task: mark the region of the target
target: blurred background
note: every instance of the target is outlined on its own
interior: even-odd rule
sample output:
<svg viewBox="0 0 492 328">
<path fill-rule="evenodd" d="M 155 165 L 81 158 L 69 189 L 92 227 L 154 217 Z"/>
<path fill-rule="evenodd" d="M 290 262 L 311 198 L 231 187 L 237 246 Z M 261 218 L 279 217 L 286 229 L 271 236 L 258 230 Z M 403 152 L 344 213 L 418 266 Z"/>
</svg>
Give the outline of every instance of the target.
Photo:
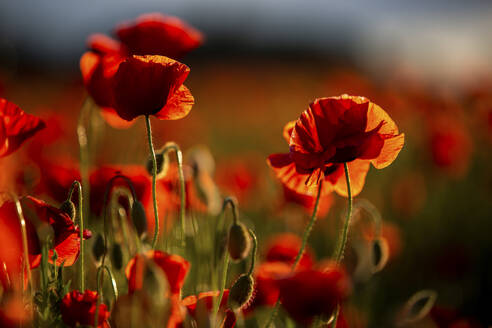
<svg viewBox="0 0 492 328">
<path fill-rule="evenodd" d="M 270 231 L 300 232 L 308 214 L 299 207 L 285 207 L 281 188 L 264 161 L 269 154 L 288 151 L 281 134 L 284 124 L 297 118 L 315 98 L 345 93 L 366 96 L 386 110 L 406 135 L 406 144 L 396 161 L 386 170 L 370 170 L 361 198 L 368 199 L 381 211 L 386 224 L 383 230 L 390 245 L 390 260 L 387 267 L 368 282 L 360 282 L 354 290 L 349 321 L 351 327 L 391 327 L 398 310 L 415 291 L 433 289 L 439 296 L 432 313 L 418 325 L 425 327 L 486 327 L 492 324 L 492 237 L 492 171 L 490 167 L 492 134 L 492 3 L 485 1 L 296 1 L 292 0 L 212 1 L 189 0 L 163 1 L 140 0 L 70 1 L 56 0 L 44 1 L 0 1 L 0 95 L 19 105 L 24 111 L 48 118 L 60 114 L 65 117 L 58 122 L 65 138 L 43 152 L 78 159 L 75 127 L 81 106 L 86 95 L 79 70 L 79 58 L 86 50 L 86 38 L 93 33 L 110 34 L 119 22 L 133 19 L 142 13 L 159 12 L 179 17 L 204 33 L 206 42 L 182 61 L 192 68 L 187 83 L 197 102 L 188 118 L 174 122 L 153 120 L 157 147 L 173 139 L 186 149 L 198 144 L 206 144 L 217 161 L 215 179 L 223 192 L 236 194 L 245 213 L 255 222 L 272 218 L 260 236 L 266 238 Z M 105 126 L 92 156 L 95 164 L 143 163 L 147 155 L 143 121 L 124 131 Z M 313 249 L 319 260 L 330 256 L 345 201 L 336 195 L 335 203 L 316 227 L 312 236 Z M 14 167 L 22 154 L 13 154 L 1 165 Z"/>
</svg>

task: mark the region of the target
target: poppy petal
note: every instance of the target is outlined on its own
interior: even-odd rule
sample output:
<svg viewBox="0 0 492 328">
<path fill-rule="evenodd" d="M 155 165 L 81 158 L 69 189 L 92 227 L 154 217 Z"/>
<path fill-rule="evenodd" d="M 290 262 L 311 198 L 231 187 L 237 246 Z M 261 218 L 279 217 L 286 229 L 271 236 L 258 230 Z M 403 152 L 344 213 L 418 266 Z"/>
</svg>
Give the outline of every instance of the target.
<svg viewBox="0 0 492 328">
<path fill-rule="evenodd" d="M 186 65 L 163 56 L 152 56 L 132 56 L 121 63 L 115 76 L 114 88 L 115 104 L 115 108 L 119 116 L 129 121 L 141 115 L 154 115 L 161 111 L 168 101 L 180 87 L 188 75 L 190 70 Z M 173 110 L 177 107 L 173 105 Z M 190 100 L 187 96 L 185 99 Z"/>
<path fill-rule="evenodd" d="M 194 98 L 191 93 L 189 89 L 185 86 L 181 85 L 177 91 L 169 98 L 166 105 L 157 113 L 155 115 L 157 118 L 165 120 L 177 120 L 183 118 L 188 115 L 191 110 L 194 103 Z"/>
<path fill-rule="evenodd" d="M 284 127 L 283 132 L 283 136 L 287 143 L 289 144 L 290 142 L 291 136 L 295 126 L 296 122 L 297 121 L 289 121 Z"/>
<path fill-rule="evenodd" d="M 347 163 L 349 172 L 351 191 L 353 197 L 358 195 L 362 191 L 365 181 L 366 176 L 370 166 L 370 162 L 366 160 L 354 160 L 354 161 Z M 339 177 L 334 187 L 335 192 L 342 196 L 347 197 L 347 188 L 345 174 Z"/>
<path fill-rule="evenodd" d="M 378 157 L 371 161 L 371 162 L 375 168 L 380 169 L 384 168 L 391 164 L 396 158 L 403 147 L 404 143 L 404 135 L 403 133 L 391 138 L 389 138 L 384 140 L 384 144 L 382 148 Z"/>
</svg>

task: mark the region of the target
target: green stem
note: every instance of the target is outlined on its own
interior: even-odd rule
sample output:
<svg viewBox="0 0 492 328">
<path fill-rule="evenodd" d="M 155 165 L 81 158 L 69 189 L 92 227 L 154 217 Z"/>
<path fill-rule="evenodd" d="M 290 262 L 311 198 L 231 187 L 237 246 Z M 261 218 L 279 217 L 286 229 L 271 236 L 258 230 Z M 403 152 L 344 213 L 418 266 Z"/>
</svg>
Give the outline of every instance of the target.
<svg viewBox="0 0 492 328">
<path fill-rule="evenodd" d="M 89 149 L 87 131 L 86 127 L 84 125 L 84 121 L 87 115 L 89 118 L 94 104 L 90 97 L 86 97 L 84 102 L 80 111 L 79 118 L 77 125 L 77 134 L 79 145 L 80 167 L 81 181 L 83 186 L 84 198 L 89 200 L 90 194 L 89 169 L 89 164 L 90 160 L 89 155 Z M 84 210 L 85 213 L 89 213 L 89 202 L 86 202 Z"/>
<path fill-rule="evenodd" d="M 252 275 L 255 265 L 256 256 L 257 250 L 257 244 L 258 244 L 256 236 L 252 230 L 250 229 L 248 229 L 248 231 L 253 241 L 252 259 L 251 262 L 249 270 L 247 274 L 248 275 Z"/>
<path fill-rule="evenodd" d="M 343 258 L 344 251 L 346 246 L 352 212 L 352 196 L 350 184 L 350 180 L 348 167 L 347 163 L 344 163 L 344 168 L 346 180 L 347 187 L 348 201 L 348 205 L 347 214 L 342 233 L 341 238 L 339 242 L 337 251 L 336 256 L 336 263 L 340 263 Z"/>
<path fill-rule="evenodd" d="M 157 204 L 156 193 L 156 185 L 157 167 L 157 163 L 156 156 L 152 140 L 152 133 L 150 119 L 150 115 L 145 116 L 147 131 L 147 135 L 148 143 L 151 154 L 153 164 L 152 175 L 152 190 L 153 204 L 155 224 L 154 230 L 154 234 L 152 242 L 152 248 L 155 249 L 157 243 L 159 232 L 159 221 Z"/>
<path fill-rule="evenodd" d="M 353 201 L 352 197 L 348 165 L 345 161 L 344 165 L 344 169 L 346 181 L 347 189 L 348 205 L 347 214 L 343 229 L 342 234 L 337 251 L 336 256 L 336 261 L 338 265 L 343 258 L 344 251 L 346 246 L 349 229 L 350 225 L 350 221 L 352 214 L 352 205 Z M 335 328 L 337 324 L 337 321 L 340 309 L 340 305 L 338 304 L 336 309 L 335 314 L 332 325 L 332 328 Z"/>
<path fill-rule="evenodd" d="M 81 183 L 78 181 L 74 181 L 70 189 L 68 200 L 71 201 L 72 194 L 74 189 L 77 188 L 78 194 L 78 206 L 79 226 L 80 252 L 79 267 L 80 273 L 80 290 L 82 293 L 85 289 L 85 259 L 84 242 L 83 233 L 84 229 L 83 206 L 83 191 Z"/>
<path fill-rule="evenodd" d="M 12 197 L 15 203 L 21 230 L 22 241 L 23 255 L 23 267 L 22 274 L 23 276 L 26 269 L 27 273 L 28 281 L 30 288 L 30 300 L 34 296 L 32 283 L 32 279 L 30 266 L 28 252 L 28 246 L 27 235 L 26 224 L 21 204 L 17 196 L 13 194 L 9 195 Z M 24 283 L 24 278 L 22 275 L 22 283 Z"/>
<path fill-rule="evenodd" d="M 186 190 L 184 174 L 183 167 L 183 157 L 182 152 L 177 144 L 173 142 L 167 142 L 164 146 L 159 152 L 165 155 L 168 151 L 173 150 L 175 151 L 178 168 L 179 179 L 180 187 L 180 210 L 179 214 L 181 227 L 181 234 L 182 238 L 181 242 L 184 249 L 186 245 L 185 233 L 186 229 L 185 213 L 186 207 Z M 154 155 L 153 164 L 155 171 L 152 173 L 156 172 L 156 166 L 155 157 Z"/>
<path fill-rule="evenodd" d="M 291 271 L 294 271 L 301 259 L 308 241 L 309 236 L 316 221 L 318 209 L 319 209 L 319 204 L 322 192 L 323 179 L 321 179 L 318 186 L 318 189 L 315 203 L 311 217 L 304 231 L 302 241 L 301 247 L 298 253 L 292 266 Z M 274 320 L 279 308 L 280 304 L 280 299 L 278 299 L 265 326 L 266 328 L 270 327 Z"/>
<path fill-rule="evenodd" d="M 115 301 L 118 297 L 118 291 L 116 281 L 114 278 L 114 276 L 108 266 L 104 265 L 100 265 L 98 269 L 96 274 L 97 292 L 97 299 L 95 312 L 94 323 L 94 327 L 97 328 L 98 326 L 98 322 L 99 308 L 101 303 L 102 297 L 102 289 L 104 282 L 104 269 L 109 276 L 111 280 L 113 294 Z M 82 293 L 85 291 L 81 291 Z"/>
<path fill-rule="evenodd" d="M 220 287 L 219 285 L 220 291 L 219 296 L 214 303 L 213 310 L 213 314 L 215 318 L 216 318 L 223 296 L 226 283 L 227 279 L 227 274 L 229 263 L 229 254 L 226 250 L 223 255 L 224 259 L 220 282 Z M 233 215 L 233 221 L 236 225 L 238 222 L 238 215 L 239 217 L 238 209 L 237 200 L 234 196 L 229 196 L 224 199 L 222 208 L 217 225 L 217 229 L 221 230 L 222 222 L 225 217 L 225 211 L 228 204 L 231 207 Z M 218 234 L 222 237 L 222 232 Z"/>
</svg>

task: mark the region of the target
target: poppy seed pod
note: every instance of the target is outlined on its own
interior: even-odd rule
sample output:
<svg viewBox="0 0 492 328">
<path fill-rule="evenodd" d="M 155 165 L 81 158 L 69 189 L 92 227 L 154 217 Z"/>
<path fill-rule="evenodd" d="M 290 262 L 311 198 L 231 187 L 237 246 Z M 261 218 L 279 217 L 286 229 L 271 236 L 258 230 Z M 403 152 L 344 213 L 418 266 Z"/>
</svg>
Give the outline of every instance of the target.
<svg viewBox="0 0 492 328">
<path fill-rule="evenodd" d="M 156 173 L 158 178 L 163 176 L 167 173 L 169 166 L 169 157 L 167 154 L 161 153 L 157 153 L 155 154 L 156 160 L 156 166 L 157 168 Z M 146 169 L 150 176 L 151 175 L 153 174 L 153 157 L 149 156 L 146 163 Z"/>
<path fill-rule="evenodd" d="M 76 209 L 74 203 L 70 200 L 65 200 L 60 206 L 60 210 L 65 213 L 73 220 L 75 219 L 76 213 Z"/>
<path fill-rule="evenodd" d="M 242 223 L 238 222 L 239 223 L 233 223 L 229 231 L 228 240 L 228 249 L 229 255 L 233 261 L 240 261 L 246 258 L 251 248 L 251 239 L 249 234 L 246 228 Z"/>
<path fill-rule="evenodd" d="M 99 261 L 100 259 L 103 255 L 105 251 L 104 240 L 102 235 L 98 233 L 95 239 L 94 243 L 92 247 L 92 253 L 96 261 Z"/>
<path fill-rule="evenodd" d="M 123 266 L 123 254 L 121 246 L 119 243 L 115 243 L 112 248 L 111 255 L 111 261 L 113 265 L 114 268 L 119 271 Z"/>
<path fill-rule="evenodd" d="M 132 207 L 131 214 L 132 220 L 134 224 L 137 233 L 139 237 L 142 237 L 147 231 L 147 219 L 145 210 L 141 202 L 137 200 L 135 200 Z"/>
<path fill-rule="evenodd" d="M 228 302 L 229 307 L 234 310 L 243 308 L 246 305 L 253 299 L 254 284 L 254 280 L 252 276 L 248 274 L 242 274 L 235 282 L 230 289 L 229 293 Z"/>
</svg>

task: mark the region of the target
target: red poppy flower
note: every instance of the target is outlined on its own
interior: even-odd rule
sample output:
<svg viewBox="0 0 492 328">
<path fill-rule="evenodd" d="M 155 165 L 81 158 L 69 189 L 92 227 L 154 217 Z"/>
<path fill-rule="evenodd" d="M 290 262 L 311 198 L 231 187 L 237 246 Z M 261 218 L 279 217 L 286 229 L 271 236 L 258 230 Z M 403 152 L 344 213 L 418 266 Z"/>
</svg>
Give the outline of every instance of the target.
<svg viewBox="0 0 492 328">
<path fill-rule="evenodd" d="M 348 164 L 353 195 L 359 194 L 362 190 L 370 163 L 376 168 L 381 169 L 392 163 L 403 146 L 404 140 L 404 134 L 399 134 L 397 126 L 382 108 L 362 97 L 343 95 L 342 96 L 316 99 L 295 123 L 289 122 L 283 132 L 292 130 L 289 140 L 290 153 L 269 155 L 268 161 L 278 177 L 288 188 L 304 194 L 314 195 L 316 191 L 316 186 L 322 178 L 325 182 L 322 194 L 326 194 L 332 190 L 343 196 L 347 196 L 347 188 L 344 175 L 343 162 Z"/>
<path fill-rule="evenodd" d="M 145 260 L 143 256 L 152 261 L 161 269 L 162 269 L 168 281 L 171 295 L 179 295 L 190 266 L 190 263 L 180 256 L 170 254 L 160 251 L 155 251 L 151 250 L 143 254 L 138 254 L 128 262 L 125 273 L 128 280 L 129 294 L 141 289 L 143 284 L 143 274 L 145 267 Z"/>
<path fill-rule="evenodd" d="M 79 291 L 75 290 L 63 296 L 60 306 L 60 310 L 63 322 L 70 327 L 77 327 L 80 325 L 94 326 L 94 322 L 97 302 L 98 294 L 96 291 L 86 290 L 83 294 Z M 109 327 L 108 321 L 110 314 L 105 304 L 101 303 L 99 306 L 98 319 L 98 327 Z"/>
<path fill-rule="evenodd" d="M 53 242 L 53 246 L 58 255 L 56 265 L 72 266 L 78 258 L 79 252 L 79 231 L 67 214 L 52 206 L 40 200 L 30 196 L 26 196 L 20 200 L 26 222 L 29 259 L 31 268 L 37 267 L 40 263 L 41 257 L 41 249 L 39 240 L 36 231 L 36 226 L 41 223 L 45 223 L 50 225 L 54 233 Z M 0 208 L 0 225 L 13 236 L 11 243 L 5 244 L 2 243 L 2 253 L 9 254 L 7 253 L 18 254 L 22 248 L 22 240 L 19 221 L 14 201 L 5 201 Z M 90 238 L 91 234 L 87 229 L 84 233 L 84 239 Z M 49 258 L 53 257 L 53 250 L 49 250 Z M 11 269 L 15 269 L 14 265 Z"/>
<path fill-rule="evenodd" d="M 203 41 L 203 37 L 201 33 L 178 18 L 177 17 L 167 16 L 157 13 L 141 15 L 135 22 L 124 23 L 117 27 L 116 32 L 117 36 L 126 47 L 131 54 L 142 55 L 161 55 L 176 59 L 180 59 L 188 53 L 201 45 Z"/>
<path fill-rule="evenodd" d="M 441 117 L 433 121 L 431 129 L 430 144 L 431 148 L 432 158 L 437 167 L 441 168 L 446 172 L 456 176 L 463 176 L 467 171 L 469 164 L 472 151 L 472 143 L 469 134 L 465 128 L 460 122 L 453 120 L 448 117 Z"/>
<path fill-rule="evenodd" d="M 335 266 L 323 271 L 311 270 L 300 271 L 296 272 L 291 276 L 277 280 L 280 293 L 280 300 L 282 305 L 289 315 L 300 324 L 304 326 L 310 325 L 313 319 L 318 316 L 330 317 L 336 308 L 337 304 L 347 296 L 349 288 L 348 280 L 345 273 L 341 268 Z"/>
<path fill-rule="evenodd" d="M 33 136 L 37 132 L 45 127 L 45 123 L 38 118 L 22 111 L 19 107 L 3 98 L 0 98 L 0 157 L 6 156 L 18 149 L 24 141 Z"/>
<path fill-rule="evenodd" d="M 208 316 L 211 314 L 215 300 L 220 295 L 220 291 L 213 291 L 209 292 L 204 292 L 197 295 L 199 296 L 192 295 L 185 298 L 181 301 L 181 305 L 185 306 L 191 316 L 197 320 L 203 316 L 208 320 Z M 219 310 L 220 311 L 224 312 L 225 316 L 224 323 L 221 327 L 225 328 L 230 327 L 234 327 L 236 322 L 236 318 L 235 313 L 227 309 L 227 305 L 229 290 L 225 289 L 220 303 Z"/>
<path fill-rule="evenodd" d="M 294 263 L 296 257 L 301 247 L 302 241 L 297 235 L 289 233 L 285 233 L 283 234 L 279 234 L 272 238 L 267 244 L 267 249 L 266 253 L 265 258 L 267 262 L 283 262 L 290 265 Z M 302 268 L 306 269 L 312 267 L 314 262 L 313 257 L 311 252 L 308 247 L 304 252 L 298 264 L 297 268 L 301 269 Z"/>
</svg>

